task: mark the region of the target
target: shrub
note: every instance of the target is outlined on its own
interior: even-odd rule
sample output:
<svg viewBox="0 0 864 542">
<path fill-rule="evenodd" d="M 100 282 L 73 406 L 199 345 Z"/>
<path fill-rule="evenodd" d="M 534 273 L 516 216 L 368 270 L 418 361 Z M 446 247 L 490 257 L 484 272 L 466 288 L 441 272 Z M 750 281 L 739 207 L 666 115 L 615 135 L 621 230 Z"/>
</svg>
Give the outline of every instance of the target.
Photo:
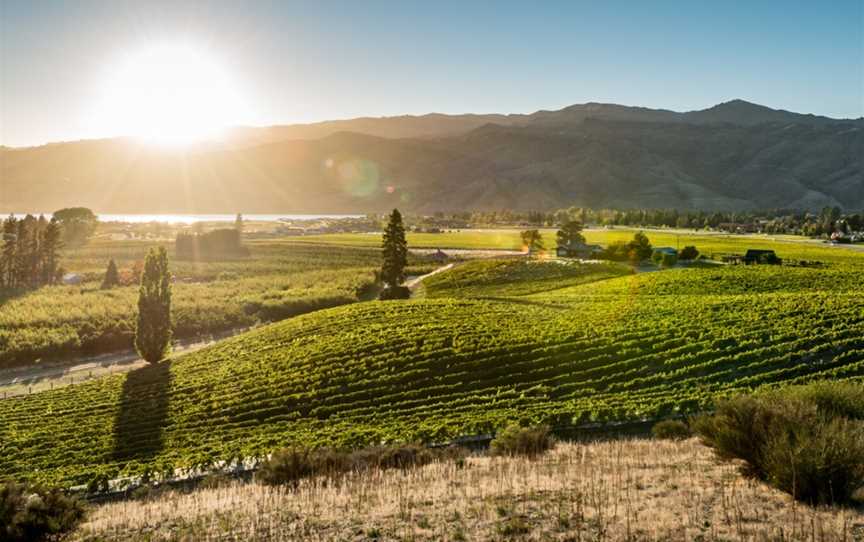
<svg viewBox="0 0 864 542">
<path fill-rule="evenodd" d="M 260 468 L 256 474 L 256 479 L 266 484 L 274 485 L 285 484 L 297 485 L 301 479 L 311 476 L 317 472 L 311 450 L 292 447 L 276 451 Z"/>
<path fill-rule="evenodd" d="M 685 246 L 680 252 L 679 256 L 681 260 L 687 260 L 685 261 L 695 260 L 699 255 L 698 249 L 694 246 Z"/>
<path fill-rule="evenodd" d="M 668 253 L 663 253 L 661 258 L 661 262 L 660 262 L 663 267 L 672 267 L 676 265 L 678 261 L 678 256 L 674 254 Z"/>
<path fill-rule="evenodd" d="M 491 454 L 496 455 L 514 456 L 519 455 L 535 456 L 543 453 L 554 447 L 554 441 L 550 434 L 549 426 L 540 426 L 523 428 L 516 424 L 512 424 L 499 432 L 491 443 Z"/>
<path fill-rule="evenodd" d="M 390 287 L 387 287 L 382 290 L 379 296 L 379 300 L 389 300 L 406 299 L 410 298 L 410 288 L 403 286 L 394 286 Z"/>
<path fill-rule="evenodd" d="M 297 485 L 301 479 L 317 476 L 334 475 L 373 469 L 390 469 L 397 468 L 404 469 L 420 467 L 438 459 L 457 458 L 464 453 L 461 449 L 432 450 L 418 445 L 402 445 L 371 447 L 352 451 L 337 450 L 330 448 L 313 449 L 290 448 L 277 451 L 262 466 L 256 475 L 258 481 L 269 485 L 286 484 Z"/>
<path fill-rule="evenodd" d="M 814 503 L 841 503 L 851 501 L 854 494 L 864 486 L 864 422 L 860 417 L 864 391 L 859 384 L 824 383 L 801 387 L 794 387 L 753 396 L 740 396 L 720 402 L 715 414 L 695 420 L 693 426 L 705 444 L 713 448 L 721 458 L 745 460 L 745 473 L 758 477 L 804 501 Z"/>
<path fill-rule="evenodd" d="M 691 430 L 687 424 L 678 420 L 665 420 L 654 425 L 652 429 L 652 434 L 656 439 L 673 440 L 681 440 L 689 438 L 691 435 Z"/>
<path fill-rule="evenodd" d="M 84 517 L 84 506 L 78 499 L 67 496 L 57 489 L 49 489 L 10 482 L 0 483 L 0 540 L 7 542 L 27 542 L 54 539 L 73 530 Z"/>
<path fill-rule="evenodd" d="M 864 424 L 843 418 L 836 418 L 826 423 L 816 422 L 800 426 L 790 425 L 787 430 L 773 435 L 768 443 L 764 459 L 769 481 L 775 486 L 801 500 L 812 503 L 850 502 L 854 493 L 864 486 Z"/>
<path fill-rule="evenodd" d="M 815 404 L 820 411 L 830 417 L 844 417 L 856 420 L 864 420 L 864 391 L 861 384 L 849 382 L 829 382 L 816 383 L 805 386 L 790 388 L 787 394 L 795 396 L 805 401 Z"/>
<path fill-rule="evenodd" d="M 601 259 L 605 259 L 615 261 L 628 261 L 629 246 L 624 241 L 616 241 L 608 245 L 600 255 Z"/>
<path fill-rule="evenodd" d="M 386 447 L 376 450 L 377 454 L 377 467 L 384 469 L 398 468 L 403 469 L 412 468 L 422 466 L 432 462 L 435 458 L 435 454 L 430 450 L 424 447 L 417 445 L 406 445 L 394 447 Z"/>
</svg>

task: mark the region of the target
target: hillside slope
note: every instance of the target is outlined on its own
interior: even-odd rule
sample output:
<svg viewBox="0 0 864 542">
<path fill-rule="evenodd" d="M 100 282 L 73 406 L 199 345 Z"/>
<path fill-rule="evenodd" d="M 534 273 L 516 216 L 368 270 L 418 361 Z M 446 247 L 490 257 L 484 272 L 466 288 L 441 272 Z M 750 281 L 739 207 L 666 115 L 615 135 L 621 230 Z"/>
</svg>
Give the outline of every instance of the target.
<svg viewBox="0 0 864 542">
<path fill-rule="evenodd" d="M 237 130 L 228 143 L 181 150 L 150 147 L 123 139 L 75 142 L 20 149 L 0 149 L 0 212 L 50 210 L 76 203 L 104 212 L 360 212 L 388 210 L 394 206 L 410 211 L 485 209 L 554 209 L 566 206 L 665 207 L 717 209 L 788 207 L 816 209 L 829 204 L 856 210 L 864 205 L 864 122 L 837 120 L 775 110 L 738 100 L 701 111 L 685 113 L 592 103 L 526 115 L 435 115 L 337 121 L 312 125 Z"/>
<path fill-rule="evenodd" d="M 497 294 L 487 289 L 483 298 L 443 298 L 406 302 L 376 302 L 320 311 L 262 328 L 192 354 L 116 377 L 0 403 L 0 475 L 45 479 L 54 482 L 85 483 L 101 475 L 138 474 L 265 454 L 277 447 L 291 444 L 352 446 L 395 441 L 440 441 L 460 435 L 490 432 L 513 420 L 557 425 L 660 416 L 705 409 L 716 396 L 751 387 L 826 377 L 864 377 L 864 302 L 858 282 L 860 267 L 850 263 L 825 269 L 761 268 L 686 269 L 626 276 L 541 292 L 526 296 L 514 295 L 508 284 Z M 610 276 L 604 268 L 598 278 Z"/>
</svg>

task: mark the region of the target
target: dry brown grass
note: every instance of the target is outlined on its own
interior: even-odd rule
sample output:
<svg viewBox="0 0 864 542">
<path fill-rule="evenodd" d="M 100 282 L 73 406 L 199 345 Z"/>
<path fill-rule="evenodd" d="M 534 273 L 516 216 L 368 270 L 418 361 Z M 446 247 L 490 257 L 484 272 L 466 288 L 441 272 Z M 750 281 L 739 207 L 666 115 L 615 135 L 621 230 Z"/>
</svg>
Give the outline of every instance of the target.
<svg viewBox="0 0 864 542">
<path fill-rule="evenodd" d="M 535 460 L 505 457 L 470 457 L 462 468 L 454 461 L 433 464 L 414 470 L 371 471 L 352 475 L 340 481 L 323 479 L 303 481 L 296 491 L 257 485 L 237 484 L 185 494 L 170 493 L 150 502 L 121 502 L 98 507 L 74 538 L 78 540 L 479 540 L 681 540 L 762 540 L 855 541 L 864 536 L 864 514 L 861 510 L 804 507 L 782 493 L 740 476 L 735 465 L 716 461 L 709 450 L 693 439 L 681 442 L 641 440 L 577 445 L 565 444 Z"/>
</svg>

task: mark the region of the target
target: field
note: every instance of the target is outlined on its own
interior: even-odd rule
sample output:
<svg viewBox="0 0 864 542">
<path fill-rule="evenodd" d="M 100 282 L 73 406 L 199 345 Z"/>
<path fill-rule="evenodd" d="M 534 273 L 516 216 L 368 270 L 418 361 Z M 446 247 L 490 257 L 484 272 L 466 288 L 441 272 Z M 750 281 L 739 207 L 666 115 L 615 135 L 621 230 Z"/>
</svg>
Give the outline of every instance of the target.
<svg viewBox="0 0 864 542">
<path fill-rule="evenodd" d="M 192 262 L 175 260 L 171 252 L 171 269 L 175 276 L 173 310 L 175 337 L 185 338 L 253 325 L 315 310 L 374 297 L 374 273 L 380 264 L 379 251 L 374 248 L 318 246 L 282 240 L 249 241 L 250 257 L 232 261 Z M 114 258 L 122 272 L 128 272 L 135 262 L 140 262 L 154 242 L 132 241 L 95 241 L 83 248 L 65 251 L 62 261 L 63 267 L 84 277 L 81 285 L 55 286 L 0 299 L 0 368 L 123 350 L 131 347 L 138 290 L 134 284 L 103 291 L 99 288 L 108 260 Z M 418 273 L 430 270 L 432 266 L 417 259 L 409 271 Z"/>
<path fill-rule="evenodd" d="M 362 303 L 315 312 L 270 325 L 166 363 L 60 390 L 0 402 L 0 474 L 66 484 L 83 484 L 102 477 L 137 476 L 261 456 L 288 444 L 355 446 L 393 441 L 443 441 L 457 436 L 491 432 L 513 420 L 549 423 L 562 432 L 577 424 L 659 417 L 708 409 L 717 396 L 755 388 L 821 378 L 861 378 L 864 374 L 864 298 L 860 289 L 861 264 L 851 251 L 847 262 L 820 269 L 757 266 L 678 269 L 610 277 L 609 266 L 578 267 L 565 277 L 557 261 L 524 263 L 511 269 L 519 281 L 543 284 L 543 290 L 524 295 L 499 273 L 485 284 L 489 262 L 471 262 L 453 271 L 455 277 L 474 277 L 473 288 L 446 294 L 447 272 L 431 279 L 427 298 L 406 302 Z"/>
<path fill-rule="evenodd" d="M 684 247 L 691 244 L 708 256 L 729 253 L 742 253 L 749 248 L 760 248 L 775 249 L 779 257 L 801 260 L 814 260 L 830 262 L 843 262 L 853 259 L 864 262 L 864 250 L 827 245 L 801 237 L 778 235 L 730 235 L 719 233 L 684 230 L 644 230 L 654 246 Z M 524 250 L 518 229 L 491 229 L 487 230 L 470 230 L 447 232 L 437 234 L 425 233 L 408 233 L 407 238 L 409 246 L 419 248 Z M 368 234 L 336 234 L 301 237 L 296 242 L 315 244 L 323 243 L 344 246 L 378 246 L 379 236 Z M 626 228 L 610 229 L 589 229 L 584 231 L 587 243 L 606 245 L 618 241 L 629 241 L 637 230 Z M 556 245 L 554 229 L 540 229 L 545 247 L 553 251 Z"/>
<path fill-rule="evenodd" d="M 538 459 L 469 457 L 463 467 L 453 461 L 432 464 L 416 470 L 372 471 L 337 480 L 324 479 L 306 480 L 294 491 L 281 487 L 236 484 L 186 493 L 170 493 L 145 501 L 122 502 L 98 507 L 71 539 L 80 541 L 129 540 L 138 541 L 228 539 L 254 541 L 308 540 L 325 541 L 360 540 L 404 541 L 515 540 L 541 541 L 612 540 L 668 541 L 721 540 L 851 541 L 864 530 L 864 513 L 853 509 L 795 506 L 785 494 L 743 478 L 732 464 L 719 462 L 695 440 L 680 442 L 633 440 L 578 445 L 566 444 Z"/>
</svg>

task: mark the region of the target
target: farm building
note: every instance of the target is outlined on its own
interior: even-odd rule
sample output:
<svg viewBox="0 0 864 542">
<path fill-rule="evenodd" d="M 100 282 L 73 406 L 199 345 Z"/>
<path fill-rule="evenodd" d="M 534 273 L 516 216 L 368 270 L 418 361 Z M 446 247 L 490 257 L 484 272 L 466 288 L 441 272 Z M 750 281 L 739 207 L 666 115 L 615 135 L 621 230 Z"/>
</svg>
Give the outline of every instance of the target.
<svg viewBox="0 0 864 542">
<path fill-rule="evenodd" d="M 556 251 L 557 257 L 565 257 L 585 259 L 590 259 L 598 257 L 604 250 L 598 245 L 591 245 L 580 243 L 570 243 L 572 244 L 557 247 Z"/>
<path fill-rule="evenodd" d="M 448 255 L 439 248 L 435 253 L 431 254 L 430 258 L 434 261 L 441 263 L 448 261 Z"/>
<path fill-rule="evenodd" d="M 74 273 L 67 273 L 62 276 L 62 283 L 66 285 L 77 285 L 81 284 L 83 280 L 81 275 Z"/>
<path fill-rule="evenodd" d="M 759 231 L 759 227 L 757 224 L 749 223 L 722 223 L 718 225 L 718 229 L 725 232 L 730 233 L 756 233 Z"/>
</svg>

